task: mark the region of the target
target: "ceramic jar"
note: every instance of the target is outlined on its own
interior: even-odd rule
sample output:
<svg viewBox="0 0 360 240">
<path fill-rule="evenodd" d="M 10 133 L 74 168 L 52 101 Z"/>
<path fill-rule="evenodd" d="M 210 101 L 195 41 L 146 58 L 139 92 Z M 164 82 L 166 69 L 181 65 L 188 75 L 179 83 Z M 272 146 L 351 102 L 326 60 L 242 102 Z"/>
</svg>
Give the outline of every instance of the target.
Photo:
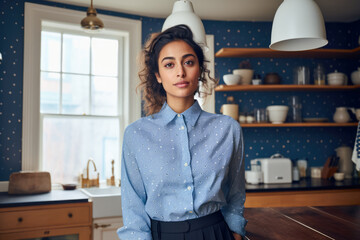
<svg viewBox="0 0 360 240">
<path fill-rule="evenodd" d="M 336 69 L 335 72 L 327 74 L 327 76 L 328 84 L 331 85 L 338 86 L 343 85 L 347 85 L 347 77 L 344 73 L 338 72 Z"/>
<path fill-rule="evenodd" d="M 337 107 L 335 112 L 333 116 L 333 118 L 334 122 L 339 123 L 346 123 L 350 121 L 350 119 L 351 119 L 346 107 Z"/>
<path fill-rule="evenodd" d="M 281 83 L 281 79 L 279 75 L 279 74 L 273 72 L 271 73 L 267 73 L 265 76 L 264 80 L 264 84 L 279 84 Z"/>
<path fill-rule="evenodd" d="M 239 108 L 237 104 L 223 104 L 221 107 L 220 111 L 223 115 L 227 115 L 231 117 L 235 120 L 238 120 L 238 114 Z"/>
</svg>

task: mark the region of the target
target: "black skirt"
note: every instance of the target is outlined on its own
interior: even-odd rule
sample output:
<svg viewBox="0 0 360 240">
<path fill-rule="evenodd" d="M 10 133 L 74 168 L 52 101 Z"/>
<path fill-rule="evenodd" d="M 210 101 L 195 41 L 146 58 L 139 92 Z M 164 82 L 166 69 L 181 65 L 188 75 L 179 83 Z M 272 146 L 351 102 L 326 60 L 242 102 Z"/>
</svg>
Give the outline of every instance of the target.
<svg viewBox="0 0 360 240">
<path fill-rule="evenodd" d="M 151 226 L 152 236 L 153 240 L 235 240 L 231 232 L 222 215 L 221 210 L 210 215 L 194 219 L 184 221 L 174 222 L 166 222 L 154 220 L 151 220 Z"/>
</svg>

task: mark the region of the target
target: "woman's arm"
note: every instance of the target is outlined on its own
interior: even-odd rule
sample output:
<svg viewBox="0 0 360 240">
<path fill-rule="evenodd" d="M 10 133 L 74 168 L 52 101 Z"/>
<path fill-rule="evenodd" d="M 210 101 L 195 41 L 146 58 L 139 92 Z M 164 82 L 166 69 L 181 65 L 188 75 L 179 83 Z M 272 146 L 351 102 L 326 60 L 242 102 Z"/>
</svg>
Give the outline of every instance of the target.
<svg viewBox="0 0 360 240">
<path fill-rule="evenodd" d="M 121 192 L 122 210 L 124 226 L 117 231 L 119 238 L 123 240 L 132 240 L 134 239 L 151 240 L 150 219 L 145 210 L 146 194 L 145 188 L 141 176 L 135 156 L 131 149 L 127 146 L 126 142 L 127 138 L 125 132 L 124 136 L 124 140 L 122 156 L 121 183 Z"/>
<path fill-rule="evenodd" d="M 243 154 L 244 150 L 243 139 L 241 128 L 237 122 L 233 121 L 232 125 L 233 143 L 233 152 L 230 163 L 229 168 L 228 178 L 224 191 L 226 194 L 226 205 L 222 208 L 222 212 L 227 223 L 229 227 L 232 231 L 238 235 L 245 236 L 245 227 L 247 222 L 243 215 L 244 211 L 245 195 L 245 164 Z"/>
</svg>

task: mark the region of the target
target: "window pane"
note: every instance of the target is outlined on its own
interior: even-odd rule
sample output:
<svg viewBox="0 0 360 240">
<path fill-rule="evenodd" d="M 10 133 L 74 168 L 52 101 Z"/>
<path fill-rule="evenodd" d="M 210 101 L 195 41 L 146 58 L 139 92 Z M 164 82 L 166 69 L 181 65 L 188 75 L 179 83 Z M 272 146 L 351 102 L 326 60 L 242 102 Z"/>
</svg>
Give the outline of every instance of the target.
<svg viewBox="0 0 360 240">
<path fill-rule="evenodd" d="M 97 169 L 100 174 L 100 179 L 103 180 L 111 176 L 111 160 L 115 159 L 115 175 L 118 179 L 120 175 L 119 150 L 120 145 L 119 140 L 119 119 L 114 119 L 83 117 L 66 117 L 44 116 L 43 123 L 43 137 L 42 141 L 43 151 L 43 170 L 51 172 L 52 183 L 78 182 L 80 174 L 86 167 L 88 159 L 91 158 L 95 161 Z M 91 165 L 90 170 L 94 169 Z M 108 166 L 108 171 L 105 170 Z"/>
<path fill-rule="evenodd" d="M 92 74 L 95 75 L 109 76 L 113 76 L 113 77 L 118 75 L 118 40 L 105 39 L 97 38 L 92 38 Z"/>
<path fill-rule="evenodd" d="M 42 31 L 41 36 L 41 70 L 50 71 L 54 71 L 59 72 L 60 70 L 61 48 L 61 34 L 59 33 L 50 32 Z"/>
<path fill-rule="evenodd" d="M 72 73 L 89 74 L 90 58 L 90 37 L 80 36 L 67 34 L 63 34 L 63 71 L 68 73 Z"/>
<path fill-rule="evenodd" d="M 62 113 L 67 114 L 89 114 L 89 77 L 87 76 L 68 74 L 63 74 L 62 95 Z"/>
<path fill-rule="evenodd" d="M 41 90 L 40 97 L 40 112 L 43 113 L 59 113 L 60 107 L 60 75 L 59 73 L 55 73 L 41 72 L 41 77 L 40 86 Z"/>
<path fill-rule="evenodd" d="M 118 106 L 118 83 L 117 78 L 103 77 L 93 77 L 92 88 L 92 96 L 91 113 L 95 115 L 111 115 L 113 116 L 118 114 L 117 108 Z"/>
</svg>

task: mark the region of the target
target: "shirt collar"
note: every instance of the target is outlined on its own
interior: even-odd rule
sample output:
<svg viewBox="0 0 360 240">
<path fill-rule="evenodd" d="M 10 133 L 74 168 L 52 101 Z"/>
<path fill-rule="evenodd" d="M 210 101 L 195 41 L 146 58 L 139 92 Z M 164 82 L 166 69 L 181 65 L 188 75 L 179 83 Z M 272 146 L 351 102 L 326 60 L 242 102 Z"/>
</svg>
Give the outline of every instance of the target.
<svg viewBox="0 0 360 240">
<path fill-rule="evenodd" d="M 177 117 L 178 113 L 174 112 L 169 105 L 165 102 L 162 107 L 160 111 L 156 115 L 158 116 L 152 116 L 156 119 L 164 126 L 170 122 L 176 117 Z M 199 101 L 195 101 L 193 105 L 182 113 L 180 114 L 184 116 L 186 123 L 192 125 L 190 126 L 194 126 L 196 122 L 199 117 L 202 110 L 198 102 Z"/>
</svg>

